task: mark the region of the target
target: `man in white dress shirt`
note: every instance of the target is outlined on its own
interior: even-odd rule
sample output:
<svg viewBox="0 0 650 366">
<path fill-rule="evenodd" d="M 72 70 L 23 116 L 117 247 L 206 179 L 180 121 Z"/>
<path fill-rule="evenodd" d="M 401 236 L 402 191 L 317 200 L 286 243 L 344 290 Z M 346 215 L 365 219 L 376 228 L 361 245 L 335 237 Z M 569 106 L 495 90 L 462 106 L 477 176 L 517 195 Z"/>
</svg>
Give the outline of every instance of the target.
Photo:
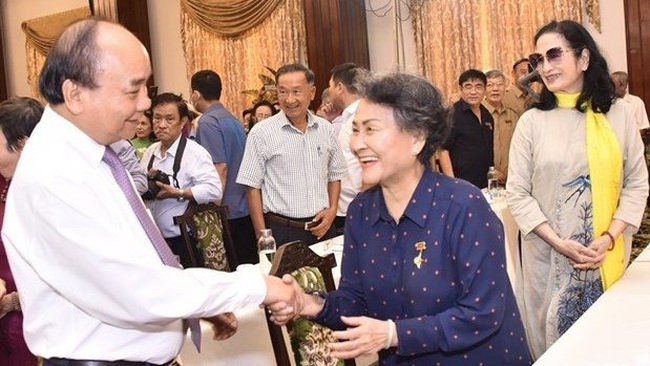
<svg viewBox="0 0 650 366">
<path fill-rule="evenodd" d="M 343 111 L 341 115 L 334 120 L 332 124 L 340 123 L 340 127 L 337 136 L 340 146 L 346 161 L 347 169 L 347 174 L 341 181 L 341 191 L 337 211 L 337 215 L 334 221 L 334 225 L 338 234 L 343 234 L 344 225 L 348 207 L 350 203 L 360 191 L 362 187 L 360 163 L 354 154 L 351 152 L 349 144 L 352 133 L 352 124 L 360 99 L 359 91 L 357 88 L 358 79 L 364 71 L 354 63 L 344 63 L 332 69 L 332 75 L 329 81 L 330 99 L 334 107 Z"/>
<path fill-rule="evenodd" d="M 117 154 L 124 167 L 129 173 L 133 181 L 138 194 L 142 195 L 148 188 L 148 184 L 146 172 L 142 167 L 140 163 L 140 160 L 137 155 L 135 148 L 129 139 L 122 139 L 110 144 L 111 147 Z"/>
<path fill-rule="evenodd" d="M 293 288 L 285 286 L 280 279 L 262 276 L 257 268 L 249 266 L 230 274 L 201 268 L 182 269 L 164 265 L 148 234 L 136 216 L 134 209 L 103 157 L 109 144 L 133 136 L 138 119 L 150 105 L 145 85 L 152 72 L 147 51 L 136 37 L 120 25 L 96 19 L 86 19 L 67 27 L 48 55 L 40 77 L 40 92 L 48 102 L 43 117 L 24 148 L 13 179 L 6 206 L 3 237 L 9 259 L 21 296 L 25 338 L 31 351 L 44 358 L 43 366 L 62 365 L 88 366 L 117 365 L 168 365 L 178 353 L 185 337 L 182 319 L 216 316 L 242 306 L 283 301 L 295 305 Z"/>
<path fill-rule="evenodd" d="M 190 200 L 201 204 L 221 200 L 222 196 L 222 184 L 208 151 L 193 140 L 182 137 L 182 129 L 190 121 L 189 108 L 181 96 L 170 93 L 162 93 L 152 99 L 152 123 L 154 132 L 159 141 L 148 147 L 141 161 L 142 167 L 151 177 L 155 171 L 161 172 L 170 183 L 156 182 L 159 190 L 154 198 L 148 204 L 157 225 L 174 254 L 178 255 L 184 268 L 203 266 L 203 257 L 201 251 L 193 245 L 193 254 L 189 251 L 182 237 L 179 226 L 174 222 L 174 217 L 182 215 L 186 211 Z M 180 166 L 175 174 L 173 169 L 176 159 L 180 159 Z"/>
</svg>

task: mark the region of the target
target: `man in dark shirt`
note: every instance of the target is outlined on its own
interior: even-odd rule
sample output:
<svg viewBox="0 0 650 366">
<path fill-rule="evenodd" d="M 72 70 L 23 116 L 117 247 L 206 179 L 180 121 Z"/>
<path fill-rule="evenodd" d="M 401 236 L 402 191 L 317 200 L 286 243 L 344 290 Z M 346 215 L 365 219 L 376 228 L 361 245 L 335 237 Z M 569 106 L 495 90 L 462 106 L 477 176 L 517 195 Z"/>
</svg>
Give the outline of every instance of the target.
<svg viewBox="0 0 650 366">
<path fill-rule="evenodd" d="M 441 168 L 445 174 L 466 180 L 480 188 L 487 188 L 487 174 L 489 167 L 493 165 L 493 119 L 489 112 L 481 103 L 485 95 L 486 77 L 482 71 L 470 69 L 463 72 L 458 79 L 462 98 L 454 104 L 453 125 L 449 136 L 444 144 L 439 156 Z"/>
</svg>

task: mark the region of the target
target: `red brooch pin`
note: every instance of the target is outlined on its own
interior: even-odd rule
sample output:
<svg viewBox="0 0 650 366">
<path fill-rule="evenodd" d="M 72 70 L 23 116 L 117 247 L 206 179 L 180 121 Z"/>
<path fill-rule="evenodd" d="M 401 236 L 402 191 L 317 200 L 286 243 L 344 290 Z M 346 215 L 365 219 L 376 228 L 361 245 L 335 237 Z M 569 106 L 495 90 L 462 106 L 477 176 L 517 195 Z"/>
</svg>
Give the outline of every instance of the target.
<svg viewBox="0 0 650 366">
<path fill-rule="evenodd" d="M 423 259 L 422 256 L 423 253 L 426 248 L 426 244 L 424 241 L 420 241 L 416 243 L 415 244 L 415 248 L 417 252 L 418 250 L 418 254 L 415 258 L 414 256 L 413 262 L 419 270 L 423 263 L 426 263 L 426 259 Z"/>
</svg>

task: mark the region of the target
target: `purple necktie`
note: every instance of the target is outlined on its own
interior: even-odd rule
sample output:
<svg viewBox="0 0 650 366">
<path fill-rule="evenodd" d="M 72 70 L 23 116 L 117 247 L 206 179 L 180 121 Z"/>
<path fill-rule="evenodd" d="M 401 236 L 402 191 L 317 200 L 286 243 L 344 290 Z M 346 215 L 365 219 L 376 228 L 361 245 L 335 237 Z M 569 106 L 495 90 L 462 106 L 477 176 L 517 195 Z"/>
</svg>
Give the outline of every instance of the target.
<svg viewBox="0 0 650 366">
<path fill-rule="evenodd" d="M 107 146 L 102 160 L 108 165 L 117 183 L 125 195 L 130 205 L 152 243 L 162 261 L 165 265 L 179 268 L 183 268 L 169 247 L 155 224 L 147 212 L 140 198 L 136 193 L 119 158 L 113 149 L 109 146 Z M 200 324 L 198 319 L 194 318 L 185 320 L 191 331 L 191 338 L 198 351 L 200 352 L 201 336 Z"/>
</svg>

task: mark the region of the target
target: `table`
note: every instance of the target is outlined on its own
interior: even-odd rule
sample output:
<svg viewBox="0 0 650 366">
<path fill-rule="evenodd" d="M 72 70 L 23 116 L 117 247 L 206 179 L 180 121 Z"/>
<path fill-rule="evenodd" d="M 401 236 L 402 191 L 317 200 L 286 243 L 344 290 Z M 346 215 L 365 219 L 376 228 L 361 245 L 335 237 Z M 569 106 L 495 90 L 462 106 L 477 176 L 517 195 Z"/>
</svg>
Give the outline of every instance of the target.
<svg viewBox="0 0 650 366">
<path fill-rule="evenodd" d="M 504 234 L 506 262 L 506 268 L 514 292 L 516 289 L 517 281 L 521 280 L 517 278 L 522 275 L 520 260 L 519 242 L 518 241 L 519 230 L 509 209 L 505 197 L 505 192 L 503 192 L 500 198 L 489 201 L 491 207 L 503 224 L 504 230 Z"/>
<path fill-rule="evenodd" d="M 558 365 L 587 366 L 650 366 L 650 260 L 650 247 L 642 252 L 645 260 L 633 262 L 620 280 L 616 283 L 595 302 L 583 316 L 579 318 L 573 326 L 548 349 L 535 364 L 535 366 L 554 366 Z"/>
</svg>

